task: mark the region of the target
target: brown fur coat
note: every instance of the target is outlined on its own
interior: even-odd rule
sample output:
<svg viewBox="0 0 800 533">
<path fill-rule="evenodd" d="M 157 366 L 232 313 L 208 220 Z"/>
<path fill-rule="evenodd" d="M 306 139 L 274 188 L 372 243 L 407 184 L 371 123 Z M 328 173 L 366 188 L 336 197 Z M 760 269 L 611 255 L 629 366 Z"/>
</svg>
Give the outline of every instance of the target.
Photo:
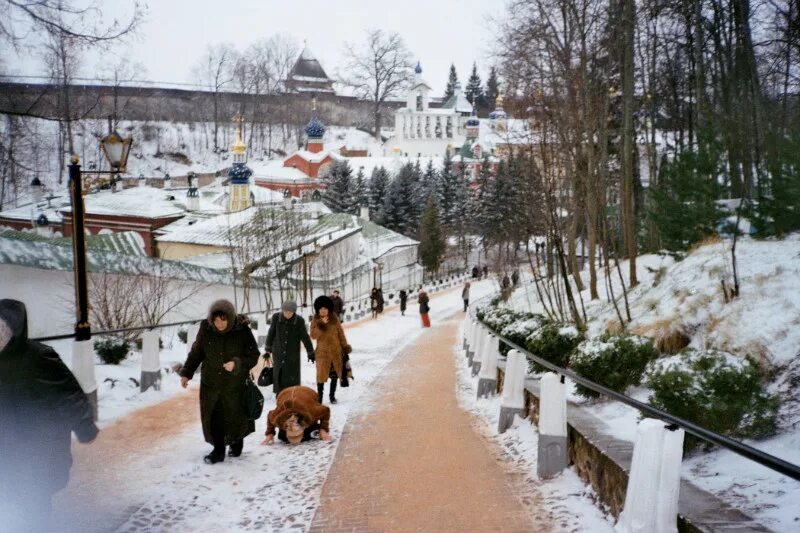
<svg viewBox="0 0 800 533">
<path fill-rule="evenodd" d="M 311 325 L 310 337 L 318 342 L 315 351 L 316 357 L 317 383 L 326 383 L 332 366 L 339 378 L 343 377 L 343 354 L 350 353 L 351 348 L 346 339 L 343 328 L 335 313 L 330 313 L 328 324 L 324 323 L 319 315 L 315 315 Z"/>
</svg>

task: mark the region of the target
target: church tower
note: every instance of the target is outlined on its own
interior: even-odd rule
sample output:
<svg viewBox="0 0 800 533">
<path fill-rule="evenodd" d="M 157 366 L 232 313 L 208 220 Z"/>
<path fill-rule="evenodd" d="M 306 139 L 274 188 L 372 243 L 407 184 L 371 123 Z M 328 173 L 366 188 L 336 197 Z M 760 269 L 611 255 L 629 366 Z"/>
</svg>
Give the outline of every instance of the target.
<svg viewBox="0 0 800 533">
<path fill-rule="evenodd" d="M 306 126 L 305 130 L 307 137 L 307 143 L 306 150 L 312 153 L 319 153 L 323 151 L 324 146 L 323 139 L 326 129 L 323 123 L 317 118 L 316 111 L 316 98 L 313 98 L 312 103 L 312 119 Z"/>
<path fill-rule="evenodd" d="M 237 212 L 248 208 L 252 205 L 251 200 L 249 179 L 252 174 L 252 170 L 246 166 L 247 154 L 247 148 L 242 138 L 244 118 L 238 115 L 236 119 L 239 123 L 236 140 L 232 147 L 233 163 L 228 172 L 229 184 L 227 208 L 229 212 Z"/>
</svg>

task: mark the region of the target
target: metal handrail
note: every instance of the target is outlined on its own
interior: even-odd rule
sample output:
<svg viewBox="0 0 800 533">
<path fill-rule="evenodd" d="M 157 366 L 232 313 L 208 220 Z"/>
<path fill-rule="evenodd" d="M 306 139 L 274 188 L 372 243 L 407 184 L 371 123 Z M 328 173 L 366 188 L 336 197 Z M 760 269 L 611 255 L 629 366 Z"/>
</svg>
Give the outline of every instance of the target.
<svg viewBox="0 0 800 533">
<path fill-rule="evenodd" d="M 566 377 L 594 391 L 630 406 L 648 415 L 682 428 L 687 432 L 705 441 L 718 445 L 761 465 L 785 475 L 800 482 L 800 466 L 791 463 L 743 443 L 697 425 L 693 423 L 596 383 L 569 370 L 558 366 L 532 353 L 499 334 L 495 333 L 500 341 L 521 352 L 528 358 L 556 373 Z M 484 327 L 490 328 L 481 322 Z"/>
<path fill-rule="evenodd" d="M 104 331 L 92 332 L 92 336 L 99 336 L 119 333 L 157 329 L 176 326 L 192 324 L 206 319 L 206 317 L 202 318 L 165 324 L 145 325 Z M 33 338 L 29 340 L 40 342 L 69 339 L 75 337 L 75 333 L 67 334 Z M 251 315 L 265 313 L 276 312 L 280 309 L 266 309 L 268 310 L 255 311 L 240 313 L 238 314 Z"/>
</svg>

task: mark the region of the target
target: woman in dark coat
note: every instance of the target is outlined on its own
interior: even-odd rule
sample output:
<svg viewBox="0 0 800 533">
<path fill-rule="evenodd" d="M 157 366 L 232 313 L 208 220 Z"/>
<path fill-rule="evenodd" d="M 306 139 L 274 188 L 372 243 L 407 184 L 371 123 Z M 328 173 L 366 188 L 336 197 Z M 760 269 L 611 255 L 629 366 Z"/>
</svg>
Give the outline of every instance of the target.
<svg viewBox="0 0 800 533">
<path fill-rule="evenodd" d="M 24 304 L 18 300 L 2 299 L 0 306 L 0 531 L 52 531 L 49 522 L 52 495 L 67 485 L 72 462 L 70 433 L 74 432 L 81 443 L 92 442 L 98 433 L 90 403 L 77 380 L 52 348 L 28 339 L 27 314 Z"/>
<path fill-rule="evenodd" d="M 401 315 L 404 316 L 405 311 L 407 307 L 407 293 L 405 290 L 401 290 L 399 294 L 400 304 Z"/>
<path fill-rule="evenodd" d="M 379 311 L 380 306 L 378 288 L 373 288 L 370 295 L 370 305 L 372 316 L 372 318 L 377 318 Z"/>
<path fill-rule="evenodd" d="M 214 446 L 213 451 L 203 459 L 209 464 L 225 461 L 225 444 L 230 444 L 229 456 L 240 457 L 243 447 L 243 439 L 255 430 L 254 421 L 249 419 L 243 407 L 243 396 L 246 378 L 258 359 L 259 351 L 256 341 L 245 317 L 236 315 L 233 304 L 226 300 L 218 300 L 210 306 L 208 319 L 201 324 L 199 331 L 181 371 L 181 383 L 184 389 L 202 362 L 200 400 L 201 418 L 205 440 Z"/>
<path fill-rule="evenodd" d="M 287 387 L 300 385 L 301 374 L 300 369 L 300 346 L 301 342 L 305 347 L 309 362 L 315 362 L 315 352 L 304 319 L 296 314 L 297 304 L 292 301 L 287 301 L 282 304 L 281 312 L 274 314 L 271 319 L 265 347 L 266 352 L 272 355 L 274 380 L 273 385 L 273 391 L 277 395 Z"/>
</svg>

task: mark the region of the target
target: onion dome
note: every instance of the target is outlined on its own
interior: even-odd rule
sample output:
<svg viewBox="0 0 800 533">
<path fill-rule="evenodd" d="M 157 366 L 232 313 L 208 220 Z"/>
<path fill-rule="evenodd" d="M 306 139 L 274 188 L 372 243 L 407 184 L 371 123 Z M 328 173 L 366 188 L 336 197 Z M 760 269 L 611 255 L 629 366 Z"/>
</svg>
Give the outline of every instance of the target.
<svg viewBox="0 0 800 533">
<path fill-rule="evenodd" d="M 36 225 L 41 227 L 49 225 L 49 221 L 45 214 L 40 214 L 36 221 Z"/>
<path fill-rule="evenodd" d="M 418 75 L 422 73 L 422 68 L 420 63 L 419 60 L 414 70 L 416 75 L 417 73 Z"/>
<path fill-rule="evenodd" d="M 230 168 L 228 172 L 229 184 L 232 185 L 245 185 L 249 183 L 249 178 L 254 172 L 243 163 L 234 163 Z"/>
<path fill-rule="evenodd" d="M 466 126 L 469 127 L 478 127 L 480 124 L 479 120 L 476 116 L 472 115 L 466 122 Z"/>
<path fill-rule="evenodd" d="M 323 123 L 315 116 L 311 120 L 307 125 L 305 129 L 306 134 L 309 139 L 321 139 L 324 135 L 326 129 Z"/>
</svg>

